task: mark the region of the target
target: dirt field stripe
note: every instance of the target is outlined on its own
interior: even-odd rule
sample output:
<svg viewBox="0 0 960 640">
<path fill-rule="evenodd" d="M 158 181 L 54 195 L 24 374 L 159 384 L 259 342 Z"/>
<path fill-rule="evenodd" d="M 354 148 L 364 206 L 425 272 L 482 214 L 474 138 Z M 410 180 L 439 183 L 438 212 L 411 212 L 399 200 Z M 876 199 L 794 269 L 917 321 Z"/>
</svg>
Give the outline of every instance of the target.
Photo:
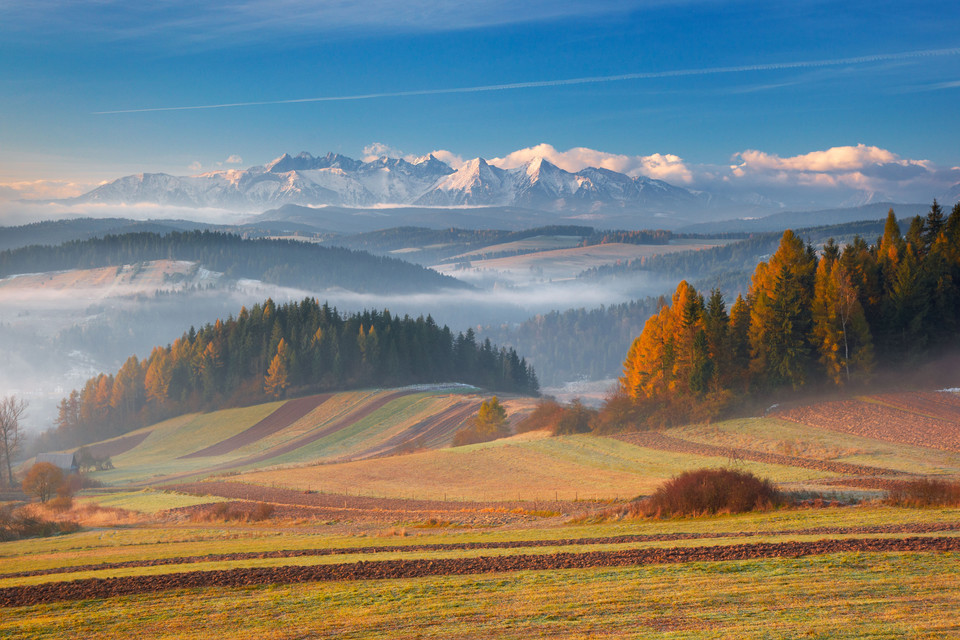
<svg viewBox="0 0 960 640">
<path fill-rule="evenodd" d="M 320 394 L 292 400 L 285 403 L 268 416 L 247 429 L 231 437 L 200 450 L 180 457 L 179 459 L 185 459 L 223 455 L 276 433 L 291 425 L 308 414 L 330 398 L 333 394 Z"/>
<path fill-rule="evenodd" d="M 911 525 L 897 525 L 846 527 L 824 527 L 794 530 L 697 533 L 643 534 L 592 538 L 490 542 L 450 543 L 309 549 L 280 550 L 259 552 L 242 552 L 196 556 L 184 556 L 146 560 L 93 564 L 0 574 L 0 579 L 142 567 L 279 558 L 295 558 L 359 554 L 436 552 L 487 549 L 506 549 L 621 544 L 691 540 L 778 536 L 821 535 L 912 534 L 960 531 L 960 522 Z"/>
<path fill-rule="evenodd" d="M 354 456 L 350 456 L 350 460 L 361 460 L 373 457 L 379 457 L 396 454 L 402 451 L 418 440 L 444 436 L 450 431 L 464 422 L 472 413 L 476 412 L 480 405 L 480 401 L 465 403 L 458 403 L 431 417 L 421 421 L 400 433 L 393 436 L 386 441 L 368 449 Z"/>
<path fill-rule="evenodd" d="M 95 578 L 66 582 L 54 582 L 38 585 L 0 588 L 0 607 L 25 606 L 59 601 L 114 597 L 176 589 L 214 587 L 240 587 L 256 585 L 305 583 L 309 582 L 402 579 L 443 575 L 464 575 L 532 570 L 548 570 L 695 562 L 728 561 L 768 558 L 790 558 L 846 552 L 960 552 L 960 537 L 915 537 L 899 539 L 854 539 L 732 545 L 728 546 L 630 550 L 446 559 L 396 560 L 309 566 L 270 567 L 177 573 L 154 576 L 135 576 L 100 579 Z"/>
<path fill-rule="evenodd" d="M 134 448 L 144 441 L 150 434 L 149 430 L 141 433 L 128 435 L 108 442 L 91 445 L 87 447 L 91 455 L 97 458 L 111 457 L 119 455 Z"/>
<path fill-rule="evenodd" d="M 266 461 L 307 445 L 366 417 L 389 402 L 399 397 L 418 392 L 414 390 L 400 390 L 384 394 L 372 401 L 363 403 L 360 407 L 335 420 L 322 429 L 310 432 L 296 439 L 273 448 L 259 454 L 214 466 L 200 471 L 177 474 L 144 482 L 145 485 L 153 485 L 200 477 Z"/>
</svg>

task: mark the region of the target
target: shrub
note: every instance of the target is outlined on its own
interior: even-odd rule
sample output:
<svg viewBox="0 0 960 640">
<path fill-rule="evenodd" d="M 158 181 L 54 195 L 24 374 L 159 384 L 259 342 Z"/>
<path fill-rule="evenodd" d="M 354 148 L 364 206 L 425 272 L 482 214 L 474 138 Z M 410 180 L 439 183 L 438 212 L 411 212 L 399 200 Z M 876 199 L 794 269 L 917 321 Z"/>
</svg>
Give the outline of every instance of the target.
<svg viewBox="0 0 960 640">
<path fill-rule="evenodd" d="M 12 505 L 0 506 L 0 541 L 7 541 L 35 537 L 44 537 L 75 532 L 80 529 L 79 524 L 72 522 L 60 522 L 50 521 L 30 515 L 24 507 L 17 508 Z"/>
<path fill-rule="evenodd" d="M 22 486 L 25 493 L 36 496 L 43 503 L 53 497 L 64 483 L 64 476 L 62 471 L 54 465 L 48 462 L 39 462 L 32 466 L 25 477 Z"/>
<path fill-rule="evenodd" d="M 275 505 L 261 501 L 250 507 L 248 503 L 236 502 L 219 502 L 209 506 L 200 507 L 192 513 L 191 520 L 198 522 L 209 522 L 213 521 L 228 522 L 232 521 L 243 522 L 256 522 L 269 519 L 275 513 Z"/>
<path fill-rule="evenodd" d="M 558 421 L 553 428 L 554 435 L 561 435 L 583 433 L 590 431 L 591 420 L 595 417 L 596 412 L 583 406 L 579 398 L 575 398 L 567 407 L 562 408 L 560 416 Z"/>
<path fill-rule="evenodd" d="M 519 422 L 516 427 L 516 431 L 520 433 L 544 429 L 552 429 L 558 423 L 563 410 L 561 405 L 552 397 L 545 396 L 539 400 L 536 408 Z"/>
<path fill-rule="evenodd" d="M 579 398 L 575 398 L 569 405 L 562 405 L 552 398 L 542 398 L 538 404 L 537 408 L 517 425 L 517 433 L 545 429 L 550 430 L 553 435 L 560 435 L 590 432 L 592 422 L 596 416 L 596 411 L 588 408 L 583 405 Z"/>
<path fill-rule="evenodd" d="M 57 512 L 63 512 L 69 510 L 73 505 L 73 500 L 71 495 L 67 494 L 59 495 L 58 496 L 47 501 L 46 506 L 50 509 Z"/>
<path fill-rule="evenodd" d="M 651 496 L 639 504 L 639 510 L 643 515 L 655 517 L 676 516 L 691 516 L 721 513 L 737 513 L 769 509 L 784 503 L 783 497 L 768 480 L 761 479 L 750 473 L 728 469 L 701 469 L 683 473 L 664 484 Z"/>
<path fill-rule="evenodd" d="M 890 488 L 885 503 L 896 506 L 914 507 L 935 506 L 960 506 L 960 483 L 934 479 L 920 479 L 913 481 L 907 481 L 895 484 Z"/>
</svg>

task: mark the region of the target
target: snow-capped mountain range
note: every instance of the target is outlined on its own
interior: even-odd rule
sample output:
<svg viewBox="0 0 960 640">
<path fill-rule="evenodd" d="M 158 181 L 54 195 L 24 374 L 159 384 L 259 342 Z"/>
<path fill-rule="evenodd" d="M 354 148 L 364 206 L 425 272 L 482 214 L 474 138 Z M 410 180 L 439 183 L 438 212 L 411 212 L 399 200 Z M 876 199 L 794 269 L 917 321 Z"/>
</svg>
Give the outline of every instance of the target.
<svg viewBox="0 0 960 640">
<path fill-rule="evenodd" d="M 649 215 L 672 214 L 716 206 L 711 196 L 645 177 L 633 177 L 606 169 L 588 168 L 570 173 L 539 157 L 515 169 L 501 169 L 478 157 L 455 169 L 430 154 L 412 161 L 384 156 L 365 163 L 333 152 L 318 158 L 306 152 L 293 156 L 285 154 L 266 165 L 242 170 L 227 170 L 182 177 L 165 174 L 138 174 L 120 178 L 64 203 L 140 204 L 145 203 L 185 207 L 214 207 L 254 213 L 288 204 L 315 206 L 371 207 L 378 205 L 397 205 L 434 207 L 477 206 L 519 207 L 556 212 L 635 211 Z"/>
</svg>

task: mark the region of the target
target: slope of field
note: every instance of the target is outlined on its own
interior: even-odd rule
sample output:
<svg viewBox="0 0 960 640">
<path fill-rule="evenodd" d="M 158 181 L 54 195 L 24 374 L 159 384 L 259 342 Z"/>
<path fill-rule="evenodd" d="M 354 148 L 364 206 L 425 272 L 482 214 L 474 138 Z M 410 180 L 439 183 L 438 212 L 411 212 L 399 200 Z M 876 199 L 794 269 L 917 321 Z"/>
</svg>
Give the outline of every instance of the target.
<svg viewBox="0 0 960 640">
<path fill-rule="evenodd" d="M 322 395 L 243 408 L 183 416 L 142 429 L 121 439 L 93 445 L 94 450 L 116 450 L 113 459 L 114 469 L 97 473 L 96 478 L 109 485 L 168 483 L 218 473 L 228 473 L 267 466 L 372 458 L 420 448 L 448 446 L 456 433 L 476 412 L 483 398 L 470 389 L 454 385 L 448 387 L 361 391 Z M 506 400 L 507 407 L 518 417 L 533 405 L 529 399 Z"/>
<path fill-rule="evenodd" d="M 723 241 L 699 241 L 681 244 L 657 245 L 639 245 L 623 243 L 613 243 L 563 249 L 554 249 L 508 257 L 471 261 L 469 268 L 462 268 L 455 264 L 438 265 L 432 268 L 444 274 L 467 280 L 486 277 L 486 273 L 493 272 L 520 282 L 530 281 L 532 274 L 541 279 L 560 280 L 571 279 L 583 271 L 594 267 L 670 253 L 710 248 Z"/>
<path fill-rule="evenodd" d="M 242 482 L 304 490 L 317 489 L 332 493 L 350 493 L 393 498 L 453 499 L 482 501 L 607 499 L 624 498 L 650 493 L 663 481 L 687 469 L 703 466 L 719 467 L 728 463 L 727 457 L 664 452 L 596 436 L 549 437 L 542 431 L 488 443 L 429 451 L 375 460 L 365 460 L 245 473 L 235 479 Z M 745 466 L 756 473 L 783 483 L 805 483 L 828 477 L 826 472 L 748 461 Z"/>
<path fill-rule="evenodd" d="M 887 470 L 888 474 L 902 473 L 928 475 L 960 475 L 960 454 L 928 446 L 916 446 L 894 443 L 870 437 L 810 426 L 773 416 L 764 418 L 751 418 L 732 420 L 706 425 L 690 425 L 668 430 L 665 434 L 692 442 L 761 453 L 799 457 L 812 460 L 860 465 Z"/>
<path fill-rule="evenodd" d="M 778 411 L 777 416 L 783 419 L 824 429 L 857 435 L 890 442 L 933 448 L 960 453 L 960 394 L 953 392 L 930 392 L 926 393 L 907 393 L 866 396 L 854 399 L 826 402 Z"/>
</svg>

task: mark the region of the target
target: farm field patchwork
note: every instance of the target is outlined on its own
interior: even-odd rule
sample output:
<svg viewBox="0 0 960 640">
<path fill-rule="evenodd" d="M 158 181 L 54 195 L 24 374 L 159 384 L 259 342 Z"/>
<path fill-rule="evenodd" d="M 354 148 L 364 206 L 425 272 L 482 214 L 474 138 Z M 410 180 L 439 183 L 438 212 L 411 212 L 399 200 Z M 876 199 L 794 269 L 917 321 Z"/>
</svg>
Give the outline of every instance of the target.
<svg viewBox="0 0 960 640">
<path fill-rule="evenodd" d="M 369 496 L 400 498 L 416 497 L 431 500 L 453 499 L 482 501 L 607 499 L 626 498 L 649 493 L 665 480 L 685 469 L 700 466 L 722 466 L 730 462 L 724 457 L 710 457 L 658 451 L 596 436 L 567 436 L 552 438 L 541 432 L 493 442 L 448 449 L 442 449 L 376 460 L 317 465 L 286 469 L 249 472 L 230 479 L 255 484 L 339 493 L 359 492 Z M 744 468 L 780 482 L 807 482 L 826 477 L 825 472 L 745 461 Z"/>
<path fill-rule="evenodd" d="M 702 638 L 709 628 L 724 636 L 761 637 L 760 628 L 792 636 L 812 631 L 834 637 L 855 637 L 866 632 L 893 635 L 906 631 L 954 632 L 960 552 L 917 549 L 960 546 L 960 509 L 909 510 L 886 507 L 847 507 L 681 520 L 558 526 L 510 531 L 428 531 L 422 536 L 389 539 L 326 534 L 273 526 L 242 525 L 213 528 L 148 527 L 107 536 L 82 533 L 75 538 L 25 541 L 3 548 L 0 575 L 17 566 L 17 550 L 29 558 L 29 569 L 43 569 L 68 558 L 73 564 L 171 559 L 207 553 L 275 553 L 280 549 L 345 551 L 347 555 L 206 561 L 24 578 L 19 584 L 50 584 L 83 577 L 125 576 L 110 587 L 132 586 L 135 592 L 103 599 L 65 600 L 3 608 L 0 633 L 21 633 L 26 637 L 57 638 L 97 631 L 98 637 L 122 637 L 137 628 L 139 638 L 193 637 L 237 633 L 260 637 L 377 637 L 385 632 L 428 637 L 523 637 L 532 633 L 575 638 L 600 630 L 610 637 L 651 637 L 670 629 Z M 347 570 L 361 579 L 283 584 L 287 578 Z M 824 529 L 839 520 L 848 524 L 871 523 L 878 529 L 902 528 L 903 532 L 866 534 Z M 365 579 L 361 576 L 400 566 L 414 569 L 420 577 Z M 589 567 L 589 562 L 625 554 L 633 558 L 628 566 Z M 508 545 L 499 550 L 458 548 L 472 543 Z M 70 590 L 106 582 L 63 583 Z M 838 619 L 822 617 L 823 606 L 836 611 Z M 630 542 L 611 542 L 613 536 L 635 536 Z M 528 564 L 571 568 L 523 569 Z M 940 533 L 908 534 L 931 526 Z M 449 571 L 470 571 L 467 575 L 433 575 Z M 160 588 L 185 581 L 197 586 Z M 440 550 L 416 549 L 425 545 L 440 545 Z M 219 580 L 218 588 L 198 586 Z M 800 525 L 807 533 L 782 527 Z M 855 618 L 871 612 L 869 622 Z M 232 578 L 246 581 L 229 587 Z M 136 593 L 148 584 L 150 593 Z"/>
<path fill-rule="evenodd" d="M 0 636 L 62 638 L 95 633 L 98 637 L 195 638 L 238 634 L 253 637 L 612 637 L 754 637 L 811 635 L 825 637 L 945 637 L 960 632 L 960 508 L 900 508 L 869 501 L 853 506 L 820 506 L 694 518 L 606 521 L 598 516 L 629 498 L 650 493 L 665 480 L 693 467 L 732 467 L 756 473 L 787 489 L 840 489 L 907 478 L 960 476 L 960 452 L 894 442 L 770 417 L 729 421 L 612 438 L 587 435 L 553 437 L 538 431 L 477 445 L 443 449 L 482 398 L 468 389 L 366 390 L 174 419 L 99 446 L 114 446 L 116 469 L 92 474 L 113 486 L 83 493 L 76 503 L 134 510 L 138 516 L 59 537 L 0 543 Z M 534 407 L 531 399 L 507 398 L 513 419 Z M 264 518 L 247 517 L 265 505 Z"/>
<path fill-rule="evenodd" d="M 270 465 L 380 456 L 415 447 L 439 447 L 448 445 L 457 431 L 473 414 L 483 398 L 464 388 L 452 387 L 435 391 L 399 390 L 349 392 L 178 417 L 134 432 L 126 444 L 135 444 L 112 457 L 114 469 L 97 473 L 97 479 L 108 485 L 154 484 Z M 530 400 L 508 400 L 507 404 L 519 415 L 533 407 Z M 111 447 L 112 441 L 93 445 L 97 448 Z"/>
</svg>

